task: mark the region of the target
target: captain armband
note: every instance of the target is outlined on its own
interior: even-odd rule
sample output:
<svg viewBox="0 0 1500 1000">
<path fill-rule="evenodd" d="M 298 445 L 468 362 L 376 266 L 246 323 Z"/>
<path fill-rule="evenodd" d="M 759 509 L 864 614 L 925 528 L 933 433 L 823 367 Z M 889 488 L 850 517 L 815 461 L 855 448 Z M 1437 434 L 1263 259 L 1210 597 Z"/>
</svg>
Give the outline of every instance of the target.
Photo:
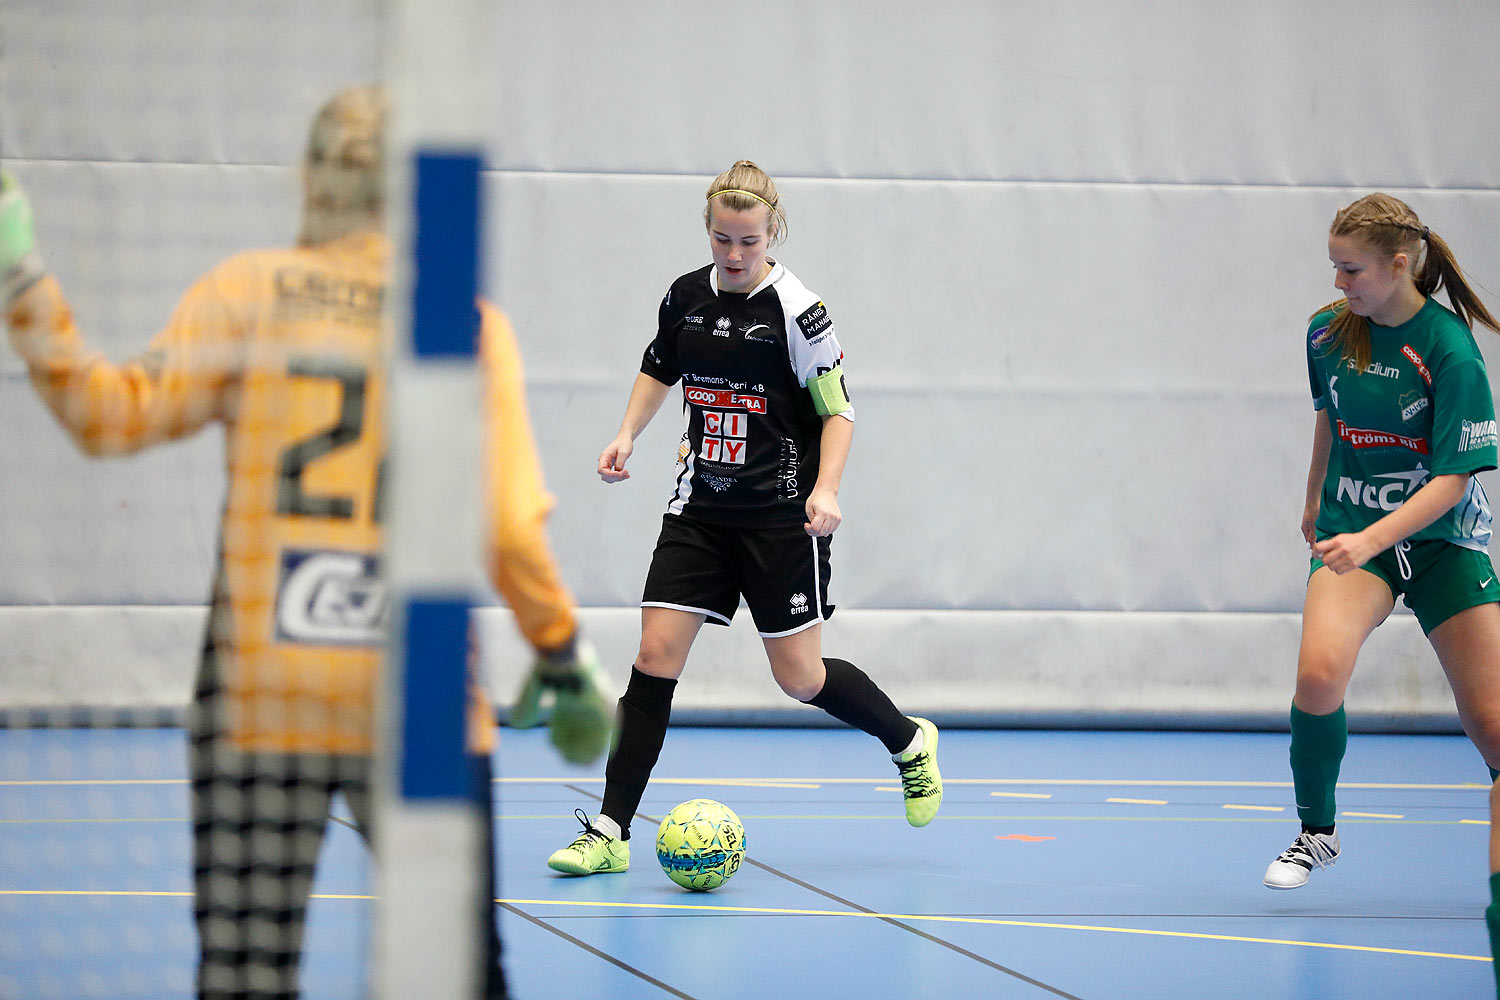
<svg viewBox="0 0 1500 1000">
<path fill-rule="evenodd" d="M 852 408 L 845 383 L 841 366 L 837 366 L 829 371 L 808 381 L 806 385 L 811 394 L 816 412 L 821 416 L 830 416 L 842 413 Z"/>
</svg>

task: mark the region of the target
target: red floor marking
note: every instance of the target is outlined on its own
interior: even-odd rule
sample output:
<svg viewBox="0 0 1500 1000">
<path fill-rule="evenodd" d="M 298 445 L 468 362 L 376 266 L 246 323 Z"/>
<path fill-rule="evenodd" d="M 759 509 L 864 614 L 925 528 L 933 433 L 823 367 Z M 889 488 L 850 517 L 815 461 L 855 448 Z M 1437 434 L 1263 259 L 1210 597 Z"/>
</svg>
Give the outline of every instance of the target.
<svg viewBox="0 0 1500 1000">
<path fill-rule="evenodd" d="M 1020 834 L 1012 834 L 1010 835 L 998 836 L 994 839 L 1003 840 L 1015 840 L 1027 842 L 1036 842 L 1054 840 L 1057 838 L 1050 836 L 1035 836 Z"/>
</svg>

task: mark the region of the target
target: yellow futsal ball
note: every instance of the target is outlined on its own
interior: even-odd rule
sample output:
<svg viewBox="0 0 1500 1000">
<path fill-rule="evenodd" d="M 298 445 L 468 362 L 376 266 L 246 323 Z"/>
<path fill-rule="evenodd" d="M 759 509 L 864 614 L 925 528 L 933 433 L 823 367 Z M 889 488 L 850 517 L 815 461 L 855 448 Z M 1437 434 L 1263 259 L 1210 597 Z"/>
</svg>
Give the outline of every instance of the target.
<svg viewBox="0 0 1500 1000">
<path fill-rule="evenodd" d="M 742 823 L 733 810 L 719 802 L 709 799 L 693 799 L 680 804 L 670 811 L 660 824 L 656 844 L 658 861 L 669 878 L 685 888 L 696 891 L 712 890 L 727 881 L 738 871 L 745 855 L 745 835 Z"/>
</svg>

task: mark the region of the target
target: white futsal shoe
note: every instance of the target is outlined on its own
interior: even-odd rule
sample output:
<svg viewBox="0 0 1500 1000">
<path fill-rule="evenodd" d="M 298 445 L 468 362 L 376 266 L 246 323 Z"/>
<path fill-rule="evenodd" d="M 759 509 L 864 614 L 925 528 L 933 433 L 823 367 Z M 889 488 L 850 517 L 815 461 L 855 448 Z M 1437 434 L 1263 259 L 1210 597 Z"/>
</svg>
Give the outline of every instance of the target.
<svg viewBox="0 0 1500 1000">
<path fill-rule="evenodd" d="M 1304 831 L 1296 839 L 1291 846 L 1269 865 L 1264 877 L 1264 885 L 1273 889 L 1296 889 L 1306 884 L 1314 867 L 1322 868 L 1333 867 L 1341 851 L 1337 831 L 1330 834 L 1321 834 Z"/>
</svg>

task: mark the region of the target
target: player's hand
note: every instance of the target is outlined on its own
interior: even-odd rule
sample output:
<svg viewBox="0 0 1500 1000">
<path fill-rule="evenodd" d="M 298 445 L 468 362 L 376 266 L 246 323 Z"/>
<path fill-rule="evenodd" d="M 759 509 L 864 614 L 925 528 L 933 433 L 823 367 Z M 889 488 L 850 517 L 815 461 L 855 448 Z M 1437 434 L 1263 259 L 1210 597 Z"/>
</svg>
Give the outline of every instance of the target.
<svg viewBox="0 0 1500 1000">
<path fill-rule="evenodd" d="M 1320 509 L 1320 503 L 1316 503 L 1304 509 L 1301 524 L 1301 534 L 1310 547 L 1316 542 L 1316 522 Z"/>
<path fill-rule="evenodd" d="M 1358 569 L 1381 551 L 1377 543 L 1370 540 L 1364 531 L 1350 534 L 1340 534 L 1311 544 L 1312 553 L 1337 574 L 1342 575 Z"/>
<path fill-rule="evenodd" d="M 607 483 L 615 483 L 630 478 L 630 474 L 625 468 L 625 464 L 633 451 L 633 442 L 623 435 L 610 443 L 601 454 L 598 461 L 597 471 L 601 479 Z"/>
<path fill-rule="evenodd" d="M 14 177 L 7 172 L 0 171 L 0 306 L 8 305 L 14 298 L 45 274 L 45 268 L 35 246 L 33 214 L 29 199 Z"/>
<path fill-rule="evenodd" d="M 820 537 L 832 535 L 842 522 L 842 515 L 835 495 L 828 491 L 824 491 L 815 487 L 808 499 L 805 506 L 808 521 L 804 523 L 804 531 L 811 536 Z"/>
<path fill-rule="evenodd" d="M 525 708 L 521 701 L 533 687 L 539 704 L 541 693 L 550 692 L 555 699 L 549 726 L 550 741 L 565 759 L 574 764 L 592 764 L 609 745 L 612 704 L 607 682 L 592 645 L 584 639 L 577 639 L 567 651 L 538 657 L 518 699 L 518 707 Z"/>
</svg>

